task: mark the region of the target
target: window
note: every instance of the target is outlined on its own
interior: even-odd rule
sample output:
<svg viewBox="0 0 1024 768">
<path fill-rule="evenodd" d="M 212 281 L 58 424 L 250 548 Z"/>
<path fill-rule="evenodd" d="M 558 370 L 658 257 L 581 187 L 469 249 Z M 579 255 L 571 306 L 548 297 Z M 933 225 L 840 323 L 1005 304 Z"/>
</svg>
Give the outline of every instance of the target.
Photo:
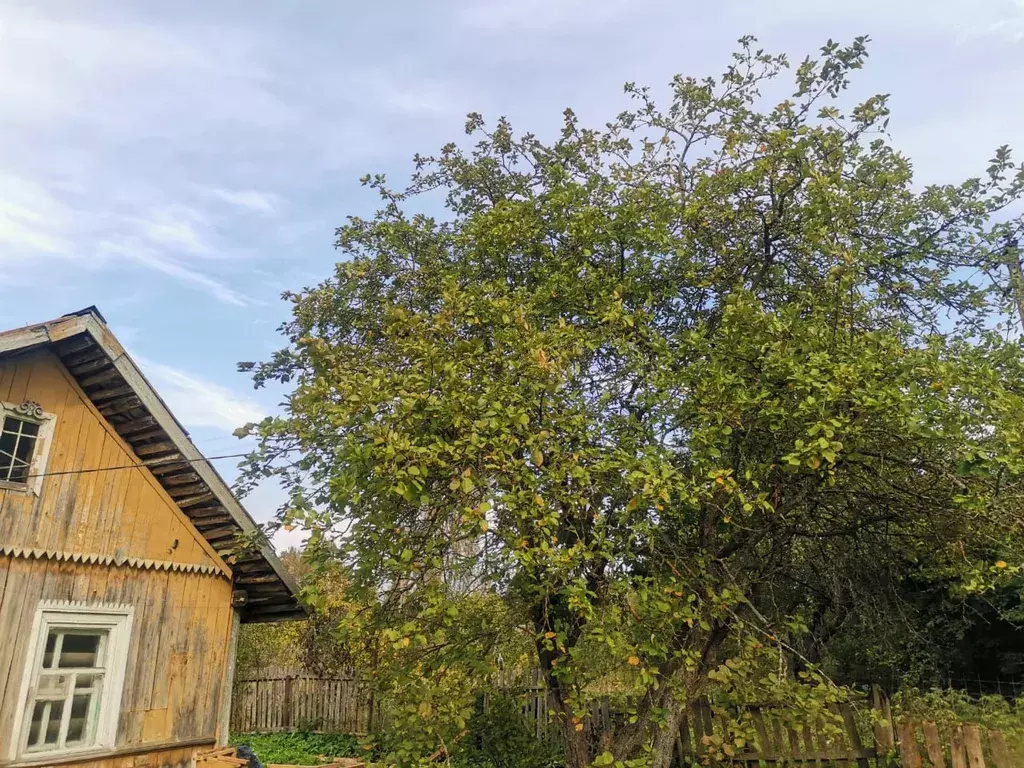
<svg viewBox="0 0 1024 768">
<path fill-rule="evenodd" d="M 39 430 L 39 424 L 8 415 L 4 417 L 0 434 L 0 479 L 8 482 L 23 484 L 27 483 Z"/>
<path fill-rule="evenodd" d="M 89 606 L 63 603 L 42 605 L 37 613 L 34 633 L 35 641 L 23 681 L 23 705 L 15 732 L 20 734 L 17 755 L 26 757 L 39 753 L 66 752 L 113 747 L 131 628 L 132 608 L 123 606 Z"/>
<path fill-rule="evenodd" d="M 0 403 L 0 488 L 31 491 L 39 493 L 45 472 L 48 449 L 54 429 L 55 421 L 53 416 L 44 412 L 41 406 L 31 400 L 18 405 Z"/>
</svg>

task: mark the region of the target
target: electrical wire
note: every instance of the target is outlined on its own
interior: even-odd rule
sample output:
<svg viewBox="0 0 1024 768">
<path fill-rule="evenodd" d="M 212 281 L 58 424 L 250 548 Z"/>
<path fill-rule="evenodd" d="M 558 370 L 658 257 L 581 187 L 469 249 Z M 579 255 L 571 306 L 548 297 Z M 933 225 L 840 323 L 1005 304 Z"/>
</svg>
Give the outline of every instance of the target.
<svg viewBox="0 0 1024 768">
<path fill-rule="evenodd" d="M 126 469 L 151 469 L 158 466 L 184 465 L 202 462 L 207 462 L 224 459 L 247 457 L 250 453 L 236 453 L 215 456 L 203 457 L 195 459 L 178 459 L 155 462 L 151 464 L 140 463 L 127 465 L 48 472 L 27 475 L 25 479 L 30 479 L 55 476 L 88 474 Z"/>
</svg>

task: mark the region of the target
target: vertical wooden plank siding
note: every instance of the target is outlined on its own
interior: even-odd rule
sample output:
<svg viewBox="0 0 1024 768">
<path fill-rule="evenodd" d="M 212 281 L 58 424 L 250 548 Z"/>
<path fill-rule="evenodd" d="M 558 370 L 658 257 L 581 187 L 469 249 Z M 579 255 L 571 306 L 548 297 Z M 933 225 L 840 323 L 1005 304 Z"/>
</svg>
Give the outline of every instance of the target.
<svg viewBox="0 0 1024 768">
<path fill-rule="evenodd" d="M 0 399 L 17 404 L 32 399 L 55 418 L 55 430 L 48 449 L 46 472 L 38 495 L 21 490 L 0 489 L 0 546 L 163 560 L 217 566 L 229 573 L 227 567 L 147 469 L 141 467 L 133 452 L 87 398 L 57 358 L 49 352 L 39 352 L 0 362 Z"/>
<path fill-rule="evenodd" d="M 31 642 L 31 627 L 40 601 L 65 600 L 128 604 L 135 610 L 122 698 L 117 747 L 207 739 L 212 744 L 217 737 L 216 718 L 196 719 L 196 708 L 216 713 L 225 675 L 226 654 L 204 654 L 204 648 L 227 648 L 232 584 L 220 574 L 206 574 L 0 556 L 0 743 L 9 744 L 14 715 L 20 708 L 20 685 Z M 195 599 L 200 592 L 206 594 L 203 601 Z"/>
</svg>

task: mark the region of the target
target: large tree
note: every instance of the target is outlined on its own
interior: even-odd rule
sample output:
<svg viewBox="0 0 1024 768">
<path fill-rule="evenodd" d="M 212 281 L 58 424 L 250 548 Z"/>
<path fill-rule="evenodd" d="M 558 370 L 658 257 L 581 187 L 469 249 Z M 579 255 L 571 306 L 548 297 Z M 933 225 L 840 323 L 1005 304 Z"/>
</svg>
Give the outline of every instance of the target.
<svg viewBox="0 0 1024 768">
<path fill-rule="evenodd" d="M 275 379 L 292 387 L 283 415 L 251 428 L 262 440 L 247 469 L 250 482 L 277 473 L 293 492 L 283 517 L 314 529 L 314 546 L 346 565 L 352 598 L 365 601 L 360 628 L 376 627 L 391 661 L 406 671 L 392 679 L 399 696 L 413 697 L 426 734 L 443 742 L 445 719 L 460 720 L 455 693 L 485 674 L 513 633 L 524 636 L 549 685 L 571 768 L 593 760 L 583 728 L 588 701 L 613 682 L 632 693 L 628 713 L 602 743 L 600 759 L 668 765 L 678 720 L 687 702 L 738 675 L 756 649 L 781 647 L 812 662 L 830 642 L 835 616 L 899 617 L 909 579 L 940 585 L 950 601 L 983 592 L 1016 570 L 1021 559 L 1022 359 L 1019 345 L 999 321 L 1013 308 L 1018 222 L 1000 212 L 1020 197 L 1024 177 L 1002 148 L 983 177 L 948 186 L 916 187 L 910 162 L 887 142 L 888 101 L 877 95 L 855 105 L 846 95 L 848 75 L 866 60 L 864 38 L 845 48 L 831 42 L 797 67 L 788 98 L 779 78 L 789 64 L 745 40 L 720 78 L 673 78 L 663 109 L 648 89 L 626 85 L 634 105 L 600 130 L 584 129 L 570 110 L 552 142 L 470 115 L 471 149 L 448 144 L 437 157 L 420 157 L 409 188 L 396 192 L 379 176 L 364 179 L 385 201 L 373 219 L 350 218 L 336 236 L 343 256 L 332 279 L 293 295 L 286 348 L 254 368 L 257 385 Z M 417 212 L 440 201 L 446 210 L 439 218 Z"/>
</svg>

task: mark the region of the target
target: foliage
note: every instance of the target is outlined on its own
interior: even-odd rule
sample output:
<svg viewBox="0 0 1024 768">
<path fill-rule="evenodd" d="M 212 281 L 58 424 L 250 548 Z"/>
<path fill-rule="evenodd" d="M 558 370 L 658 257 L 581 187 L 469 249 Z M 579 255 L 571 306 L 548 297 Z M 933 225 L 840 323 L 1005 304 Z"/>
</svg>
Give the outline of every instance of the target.
<svg viewBox="0 0 1024 768">
<path fill-rule="evenodd" d="M 357 667 L 364 670 L 373 670 L 373 642 L 353 633 L 351 617 L 360 608 L 346 597 L 346 577 L 336 562 L 309 563 L 298 549 L 290 549 L 281 554 L 282 563 L 298 584 L 308 607 L 313 609 L 306 620 L 268 624 L 248 624 L 240 628 L 237 656 L 236 674 L 241 677 L 270 668 L 303 669 L 312 674 L 329 675 L 345 668 Z"/>
<path fill-rule="evenodd" d="M 548 682 L 571 768 L 581 768 L 595 756 L 583 733 L 589 703 L 607 680 L 621 681 L 626 714 L 598 757 L 606 764 L 667 766 L 675 727 L 688 700 L 727 686 L 734 669 L 768 648 L 803 659 L 795 670 L 809 675 L 853 622 L 899 621 L 911 582 L 939 585 L 944 600 L 963 603 L 1008 583 L 1020 569 L 1024 362 L 1001 319 L 1015 295 L 1004 276 L 1022 222 L 997 216 L 1021 195 L 1024 176 L 1003 147 L 984 177 L 946 186 L 915 188 L 910 162 L 886 142 L 889 108 L 881 95 L 844 110 L 847 79 L 866 59 L 864 38 L 846 47 L 831 43 L 796 68 L 793 95 L 773 104 L 760 97 L 789 65 L 746 40 L 720 79 L 675 78 L 664 110 L 648 89 L 626 86 L 635 105 L 599 131 L 583 128 L 571 110 L 553 143 L 471 115 L 466 129 L 479 140 L 470 151 L 448 144 L 437 157 L 420 158 L 409 189 L 393 191 L 382 176 L 365 178 L 384 203 L 374 219 L 350 218 L 336 241 L 347 257 L 323 284 L 292 295 L 286 347 L 253 369 L 257 386 L 272 379 L 292 386 L 285 414 L 249 428 L 261 443 L 246 465 L 243 487 L 275 474 L 291 492 L 280 522 L 308 527 L 313 557 L 343 567 L 354 610 L 342 623 L 377 650 L 377 678 L 395 702 L 401 741 L 389 760 L 404 765 L 451 751 L 465 733 L 474 690 L 525 644 Z M 780 696 L 791 690 L 793 669 L 777 666 L 749 680 Z M 412 211 L 419 195 L 444 194 L 448 216 L 440 221 Z M 822 677 L 814 701 L 840 694 Z"/>
<path fill-rule="evenodd" d="M 562 764 L 561 749 L 553 739 L 539 739 L 535 733 L 533 721 L 527 720 L 520 711 L 520 703 L 514 696 L 506 694 L 489 697 L 485 708 L 481 706 L 468 722 L 468 731 L 453 759 L 456 765 L 477 768 L 558 768 Z"/>
<path fill-rule="evenodd" d="M 234 746 L 248 745 L 263 765 L 271 763 L 303 765 L 317 765 L 330 762 L 334 757 L 356 757 L 363 754 L 357 737 L 347 734 L 297 732 L 233 734 L 229 742 Z"/>
<path fill-rule="evenodd" d="M 894 696 L 892 700 L 894 718 L 910 717 L 935 722 L 942 732 L 949 732 L 954 726 L 965 723 L 978 724 L 986 728 L 1001 730 L 1010 743 L 1024 747 L 1024 698 L 1011 702 L 1002 696 L 988 695 L 975 698 L 960 690 L 952 689 L 921 690 L 907 687 Z"/>
</svg>

